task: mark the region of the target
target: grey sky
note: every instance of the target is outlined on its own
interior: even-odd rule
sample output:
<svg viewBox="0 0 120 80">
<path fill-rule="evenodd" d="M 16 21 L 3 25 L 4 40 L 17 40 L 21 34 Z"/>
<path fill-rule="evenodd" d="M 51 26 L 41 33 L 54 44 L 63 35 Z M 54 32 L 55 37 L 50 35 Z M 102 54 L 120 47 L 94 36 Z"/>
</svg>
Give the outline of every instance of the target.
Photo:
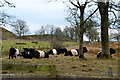
<svg viewBox="0 0 120 80">
<path fill-rule="evenodd" d="M 53 2 L 48 3 L 47 0 L 8 0 L 11 2 L 15 3 L 16 7 L 16 8 L 5 7 L 4 9 L 6 10 L 4 11 L 11 15 L 13 15 L 22 20 L 26 21 L 26 22 L 30 29 L 30 33 L 33 34 L 34 34 L 35 31 L 39 29 L 41 25 L 48 25 L 46 24 L 58 26 L 62 28 L 62 29 L 67 25 L 69 25 L 65 19 L 67 15 L 66 8 L 65 4 L 62 3 L 62 0 L 59 0 L 56 2 L 53 1 Z M 86 14 L 87 16 L 88 14 L 89 11 L 87 10 L 92 10 L 93 12 L 96 8 L 96 6 L 94 6 L 85 10 L 87 11 Z M 11 30 L 11 28 L 7 27 L 7 29 Z M 83 0 L 80 1 L 83 2 Z M 117 0 L 112 0 L 115 1 Z M 87 17 L 86 15 L 85 17 Z M 84 39 L 86 39 L 85 37 Z"/>
<path fill-rule="evenodd" d="M 13 15 L 22 20 L 26 21 L 27 24 L 30 28 L 30 33 L 32 33 L 33 35 L 34 31 L 38 30 L 41 25 L 46 25 L 48 24 L 58 26 L 62 28 L 64 28 L 67 23 L 65 19 L 66 15 L 66 12 L 63 10 L 65 10 L 65 6 L 61 1 L 53 2 L 48 3 L 47 0 L 9 0 L 14 3 L 15 3 L 16 7 L 17 8 L 8 8 L 10 7 L 5 8 L 5 12 L 6 12 L 11 15 Z"/>
</svg>

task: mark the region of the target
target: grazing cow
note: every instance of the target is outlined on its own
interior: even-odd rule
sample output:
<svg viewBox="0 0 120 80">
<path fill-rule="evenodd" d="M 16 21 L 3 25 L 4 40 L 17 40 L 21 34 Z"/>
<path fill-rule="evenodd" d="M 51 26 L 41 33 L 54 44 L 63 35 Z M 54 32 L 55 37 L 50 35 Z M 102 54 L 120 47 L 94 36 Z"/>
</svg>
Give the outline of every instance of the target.
<svg viewBox="0 0 120 80">
<path fill-rule="evenodd" d="M 78 56 L 79 54 L 79 50 L 77 49 L 73 49 L 71 50 L 67 52 L 66 52 L 64 56 Z M 86 47 L 83 47 L 83 54 L 88 51 Z"/>
<path fill-rule="evenodd" d="M 38 58 L 49 58 L 49 55 L 44 51 L 37 50 L 35 53 L 35 57 Z"/>
<path fill-rule="evenodd" d="M 17 56 L 21 55 L 19 54 L 19 50 L 15 48 L 10 48 L 9 58 L 9 60 L 11 56 L 13 60 L 13 57 L 17 58 Z"/>
<path fill-rule="evenodd" d="M 66 48 L 62 48 L 60 49 L 52 49 L 46 53 L 49 53 L 47 54 L 58 55 L 62 53 L 67 52 L 67 49 Z"/>
<path fill-rule="evenodd" d="M 116 51 L 112 48 L 110 48 L 110 56 L 113 57 L 111 55 L 116 53 Z M 101 51 L 97 53 L 97 58 L 100 58 L 101 54 L 102 56 L 102 51 Z"/>
<path fill-rule="evenodd" d="M 67 52 L 66 52 L 64 56 L 70 56 L 68 55 L 73 56 L 78 56 L 79 52 L 78 49 L 73 49 L 71 50 Z"/>
</svg>

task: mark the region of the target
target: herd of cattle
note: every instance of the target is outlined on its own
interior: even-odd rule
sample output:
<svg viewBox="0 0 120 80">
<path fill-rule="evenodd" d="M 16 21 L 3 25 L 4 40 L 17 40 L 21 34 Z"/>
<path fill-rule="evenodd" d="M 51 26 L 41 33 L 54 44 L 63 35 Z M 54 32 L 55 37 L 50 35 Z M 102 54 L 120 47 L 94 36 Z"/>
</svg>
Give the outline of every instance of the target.
<svg viewBox="0 0 120 80">
<path fill-rule="evenodd" d="M 30 59 L 35 58 L 49 58 L 49 56 L 50 54 L 55 55 L 59 55 L 63 53 L 64 53 L 64 56 L 78 56 L 80 54 L 78 49 L 74 49 L 67 51 L 67 49 L 66 48 L 56 49 L 51 49 L 51 50 L 47 52 L 43 51 L 30 48 L 31 49 L 27 48 L 23 48 L 24 51 L 20 53 L 22 54 L 20 54 L 18 49 L 14 48 L 10 48 L 9 58 L 10 60 L 10 56 L 13 60 L 13 57 L 17 58 L 19 56 L 23 56 L 21 57 Z M 110 53 L 111 57 L 113 53 L 114 54 L 117 52 L 112 48 L 110 48 Z M 83 54 L 89 51 L 87 49 L 86 47 L 83 47 Z M 101 56 L 102 52 L 103 51 L 101 51 L 97 53 L 97 58 L 99 58 Z"/>
</svg>

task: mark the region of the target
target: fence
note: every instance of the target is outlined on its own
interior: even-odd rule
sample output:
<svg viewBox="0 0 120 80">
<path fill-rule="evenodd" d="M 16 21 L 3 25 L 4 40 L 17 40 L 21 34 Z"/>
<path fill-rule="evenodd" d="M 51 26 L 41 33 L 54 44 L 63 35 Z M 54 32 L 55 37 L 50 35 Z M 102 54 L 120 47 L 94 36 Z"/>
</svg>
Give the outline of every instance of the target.
<svg viewBox="0 0 120 80">
<path fill-rule="evenodd" d="M 9 70 L 23 71 L 30 71 L 28 70 L 37 71 L 42 71 L 49 72 L 50 73 L 49 78 L 53 79 L 52 80 L 56 78 L 56 66 L 54 65 L 35 65 L 21 64 L 15 64 L 11 63 L 13 64 L 7 63 L 3 63 L 2 66 L 2 70 L 6 70 L 11 71 Z M 40 77 L 39 73 L 37 76 L 35 75 L 36 76 L 32 78 L 37 78 L 35 77 L 39 78 L 40 78 Z M 18 76 L 12 76 L 15 77 L 20 77 Z M 8 79 L 10 76 L 7 76 Z M 29 77 L 31 77 L 30 75 Z"/>
</svg>

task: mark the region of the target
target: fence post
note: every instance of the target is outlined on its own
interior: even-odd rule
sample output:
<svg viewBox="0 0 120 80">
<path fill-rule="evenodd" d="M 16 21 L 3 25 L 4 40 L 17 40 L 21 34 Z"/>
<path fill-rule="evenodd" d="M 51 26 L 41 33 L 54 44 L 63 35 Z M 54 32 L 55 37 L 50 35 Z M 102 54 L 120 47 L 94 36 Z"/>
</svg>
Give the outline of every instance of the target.
<svg viewBox="0 0 120 80">
<path fill-rule="evenodd" d="M 3 46 L 1 46 L 0 58 L 2 58 L 2 54 Z"/>
<path fill-rule="evenodd" d="M 21 46 L 19 46 L 20 50 L 20 54 L 21 52 Z"/>
<path fill-rule="evenodd" d="M 39 48 L 40 50 L 40 45 Z"/>
<path fill-rule="evenodd" d="M 55 65 L 51 65 L 50 68 L 50 79 L 52 80 L 56 80 L 56 66 Z"/>
<path fill-rule="evenodd" d="M 3 45 L 1 48 L 1 52 L 3 49 Z"/>
</svg>

